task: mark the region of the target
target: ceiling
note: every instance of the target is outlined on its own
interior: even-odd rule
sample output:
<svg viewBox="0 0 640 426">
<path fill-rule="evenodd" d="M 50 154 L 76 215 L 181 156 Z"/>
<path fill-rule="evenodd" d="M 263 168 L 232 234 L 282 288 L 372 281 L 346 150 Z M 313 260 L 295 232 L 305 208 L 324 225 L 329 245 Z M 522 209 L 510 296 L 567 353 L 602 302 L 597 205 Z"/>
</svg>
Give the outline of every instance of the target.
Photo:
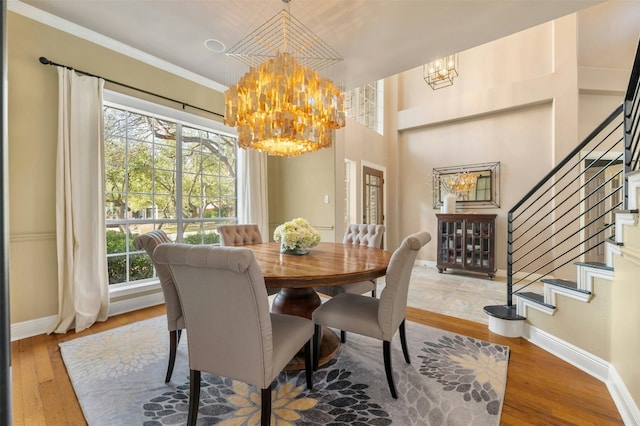
<svg viewBox="0 0 640 426">
<path fill-rule="evenodd" d="M 291 14 L 341 55 L 345 60 L 327 71 L 333 78 L 343 83 L 347 89 L 393 75 L 418 66 L 435 57 L 462 51 L 597 4 L 603 0 L 321 0 L 292 0 L 288 7 Z M 214 53 L 204 46 L 205 39 L 217 39 L 229 48 L 282 10 L 285 5 L 278 0 L 24 0 L 10 0 L 9 6 L 19 4 L 26 7 L 32 6 L 146 53 L 224 86 L 232 85 L 247 68 L 223 53 Z"/>
</svg>

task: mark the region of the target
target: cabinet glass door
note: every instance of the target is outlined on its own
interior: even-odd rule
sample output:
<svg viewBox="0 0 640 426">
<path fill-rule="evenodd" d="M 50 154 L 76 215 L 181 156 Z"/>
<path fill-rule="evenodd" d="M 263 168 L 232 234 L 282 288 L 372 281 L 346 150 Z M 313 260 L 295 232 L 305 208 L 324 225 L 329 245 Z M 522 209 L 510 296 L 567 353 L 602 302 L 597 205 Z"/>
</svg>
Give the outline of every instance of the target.
<svg viewBox="0 0 640 426">
<path fill-rule="evenodd" d="M 463 233 L 462 222 L 458 221 L 442 221 L 441 223 L 440 236 L 441 240 L 440 242 L 441 252 L 439 253 L 440 261 L 444 263 L 461 265 L 463 260 L 463 248 L 462 243 Z"/>
</svg>

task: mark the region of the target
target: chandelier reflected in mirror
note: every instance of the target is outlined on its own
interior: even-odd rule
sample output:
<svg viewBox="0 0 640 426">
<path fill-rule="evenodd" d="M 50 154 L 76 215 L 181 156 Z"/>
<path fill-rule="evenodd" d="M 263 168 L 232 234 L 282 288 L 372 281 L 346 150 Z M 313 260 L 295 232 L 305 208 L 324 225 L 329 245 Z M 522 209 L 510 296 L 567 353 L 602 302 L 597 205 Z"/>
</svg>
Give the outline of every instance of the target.
<svg viewBox="0 0 640 426">
<path fill-rule="evenodd" d="M 238 143 L 241 148 L 260 150 L 272 155 L 285 156 L 294 156 L 332 146 L 335 130 L 345 126 L 344 99 L 343 91 L 329 79 L 322 76 L 316 71 L 344 60 L 341 56 L 315 35 L 283 8 L 281 12 L 259 27 L 227 51 L 228 55 L 249 66 L 249 71 L 225 92 L 225 124 L 238 129 Z M 286 5 L 291 0 L 282 0 Z"/>
<path fill-rule="evenodd" d="M 458 54 L 454 54 L 432 60 L 428 63 L 423 65 L 423 77 L 426 83 L 434 90 L 453 85 L 453 79 L 458 76 Z"/>
</svg>

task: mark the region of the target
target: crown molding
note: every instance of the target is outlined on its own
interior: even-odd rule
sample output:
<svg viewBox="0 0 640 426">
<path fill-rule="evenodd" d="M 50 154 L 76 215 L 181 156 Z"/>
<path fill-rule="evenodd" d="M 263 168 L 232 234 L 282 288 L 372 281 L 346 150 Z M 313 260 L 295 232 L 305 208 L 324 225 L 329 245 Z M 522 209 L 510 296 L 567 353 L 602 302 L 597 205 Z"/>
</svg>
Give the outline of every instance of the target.
<svg viewBox="0 0 640 426">
<path fill-rule="evenodd" d="M 228 87 L 219 83 L 159 58 L 91 30 L 27 4 L 18 0 L 8 0 L 7 7 L 8 10 L 59 30 L 109 49 L 175 75 L 220 92 L 226 91 Z"/>
</svg>

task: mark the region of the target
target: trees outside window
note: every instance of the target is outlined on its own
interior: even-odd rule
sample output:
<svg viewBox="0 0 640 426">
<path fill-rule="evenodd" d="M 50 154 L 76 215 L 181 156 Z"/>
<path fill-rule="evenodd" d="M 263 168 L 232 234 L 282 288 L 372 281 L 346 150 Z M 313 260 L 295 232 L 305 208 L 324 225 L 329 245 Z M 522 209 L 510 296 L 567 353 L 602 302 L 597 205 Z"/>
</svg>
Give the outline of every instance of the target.
<svg viewBox="0 0 640 426">
<path fill-rule="evenodd" d="M 153 267 L 146 253 L 135 249 L 133 242 L 136 236 L 154 229 L 163 229 L 173 241 L 191 244 L 219 244 L 218 224 L 236 222 L 236 137 L 222 132 L 187 124 L 183 122 L 120 107 L 104 105 L 105 152 L 105 202 L 109 284 L 126 284 L 155 277 Z"/>
</svg>

